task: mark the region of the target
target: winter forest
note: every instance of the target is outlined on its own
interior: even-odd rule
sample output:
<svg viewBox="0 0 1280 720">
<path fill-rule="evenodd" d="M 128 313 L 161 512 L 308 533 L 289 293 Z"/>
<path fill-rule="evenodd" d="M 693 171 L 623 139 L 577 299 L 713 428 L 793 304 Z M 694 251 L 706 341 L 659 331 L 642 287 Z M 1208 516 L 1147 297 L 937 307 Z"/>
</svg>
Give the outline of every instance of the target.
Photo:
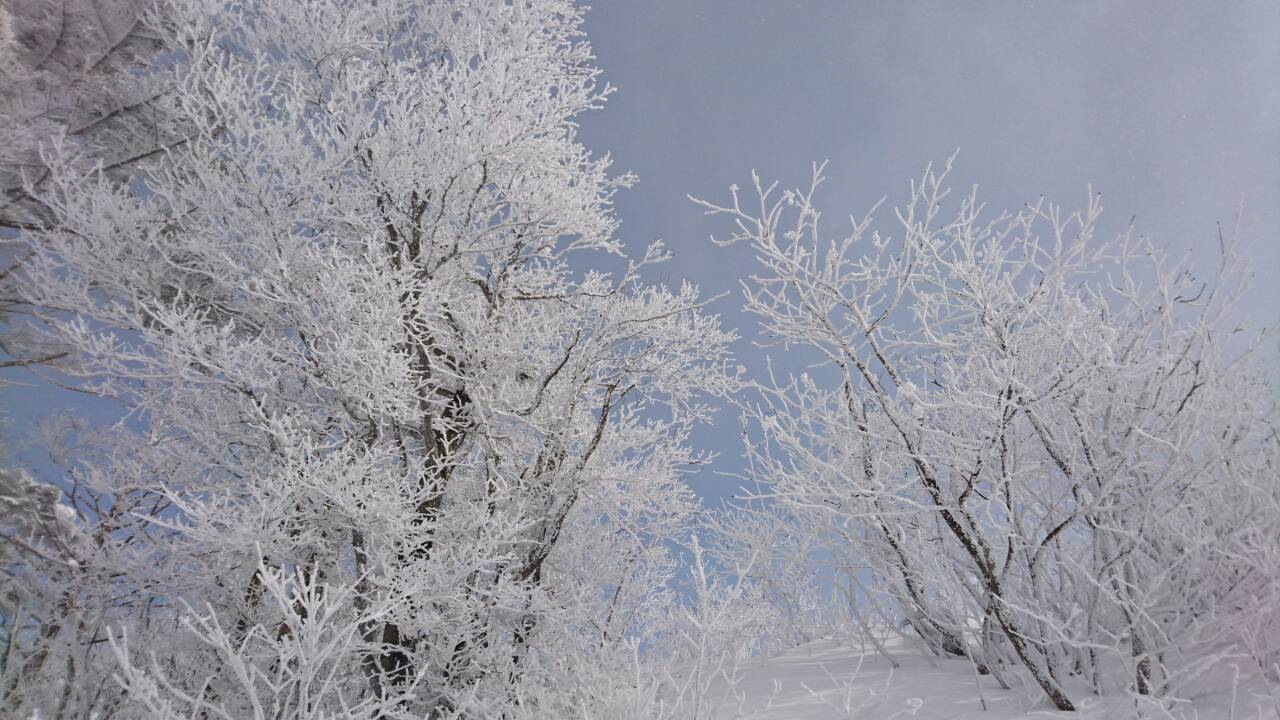
<svg viewBox="0 0 1280 720">
<path fill-rule="evenodd" d="M 984 154 L 901 147 L 868 195 L 827 191 L 837 167 L 816 156 L 787 157 L 789 177 L 750 171 L 682 178 L 678 211 L 711 233 L 654 240 L 621 221 L 618 208 L 647 181 L 583 136 L 615 100 L 591 20 L 599 12 L 565 0 L 5 0 L 0 10 L 0 717 L 18 720 L 535 720 L 795 720 L 919 718 L 1280 718 L 1280 446 L 1274 311 L 1256 312 L 1258 284 L 1275 283 L 1248 205 L 1280 203 L 1275 184 L 1170 239 L 1086 186 L 1058 199 L 1031 187 L 979 189 Z M 766 99 L 736 96 L 741 116 Z M 814 69 L 834 89 L 841 70 Z"/>
</svg>

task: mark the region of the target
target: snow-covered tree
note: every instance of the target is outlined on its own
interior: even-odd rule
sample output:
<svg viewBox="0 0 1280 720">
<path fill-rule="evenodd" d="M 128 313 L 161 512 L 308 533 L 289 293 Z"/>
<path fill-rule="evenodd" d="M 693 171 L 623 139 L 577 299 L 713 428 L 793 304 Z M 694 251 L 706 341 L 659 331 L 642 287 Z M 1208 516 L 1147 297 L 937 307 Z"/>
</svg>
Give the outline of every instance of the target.
<svg viewBox="0 0 1280 720">
<path fill-rule="evenodd" d="M 575 141 L 575 118 L 606 97 L 579 29 L 581 10 L 566 0 L 509 3 L 333 0 L 208 3 L 192 0 L 166 7 L 168 110 L 185 140 L 129 165 L 127 182 L 117 182 L 109 165 L 80 163 L 78 141 L 59 133 L 43 151 L 41 175 L 22 187 L 48 219 L 26 229 L 31 255 L 15 271 L 22 302 L 35 309 L 26 331 L 42 342 L 75 350 L 62 383 L 119 403 L 121 423 L 77 435 L 82 446 L 56 494 L 14 479 L 14 503 L 39 501 L 49 522 L 5 524 L 8 627 L 2 703 L 44 717 L 389 717 L 597 717 L 620 684 L 599 678 L 628 668 L 671 599 L 666 541 L 682 533 L 694 506 L 681 469 L 697 459 L 687 433 L 710 413 L 704 399 L 733 386 L 724 361 L 730 335 L 702 311 L 695 288 L 668 289 L 642 282 L 640 269 L 667 256 L 659 244 L 627 260 L 609 208 L 613 192 L 628 183 Z M 615 273 L 583 269 L 594 260 L 612 263 Z"/>
<path fill-rule="evenodd" d="M 148 69 L 163 49 L 162 17 L 151 0 L 13 0 L 0 7 L 0 183 L 0 226 L 13 229 L 45 224 L 55 217 L 25 187 L 28 183 L 38 187 L 48 178 L 40 152 L 58 137 L 75 146 L 76 159 L 85 164 L 103 163 L 105 173 L 120 180 L 126 177 L 127 168 L 143 156 L 161 149 L 160 136 L 170 134 L 161 101 L 169 84 Z"/>
<path fill-rule="evenodd" d="M 0 314 L 22 311 L 21 299 L 13 286 L 17 267 L 29 254 L 27 230 L 44 227 L 56 217 L 27 186 L 43 187 L 49 178 L 40 153 L 56 141 L 66 143 L 75 161 L 85 166 L 102 165 L 103 177 L 115 182 L 127 182 L 131 166 L 184 139 L 166 111 L 168 78 L 151 70 L 152 62 L 162 58 L 165 16 L 152 0 L 12 0 L 0 6 Z M 0 349 L 11 357 L 0 361 L 0 367 L 61 361 L 69 357 L 65 349 L 37 345 L 27 334 L 12 332 L 0 335 Z"/>
<path fill-rule="evenodd" d="M 813 196 L 823 175 L 819 166 L 808 189 L 780 193 L 757 180 L 745 195 L 734 186 L 728 204 L 702 203 L 708 212 L 732 219 L 737 229 L 726 241 L 751 244 L 759 270 L 746 284 L 745 307 L 779 346 L 802 348 L 820 367 L 799 376 L 773 376 L 745 406 L 749 429 L 747 451 L 765 503 L 821 532 L 833 555 L 853 555 L 849 573 L 936 652 L 970 657 L 983 673 L 1025 673 L 1059 710 L 1073 708 L 1063 680 L 1077 674 L 1103 690 L 1102 664 L 1127 666 L 1128 689 L 1138 695 L 1170 694 L 1205 661 L 1245 650 L 1234 629 L 1267 621 L 1273 638 L 1280 572 L 1265 558 L 1274 557 L 1280 513 L 1274 391 L 1264 374 L 1269 335 L 1242 333 L 1233 322 L 1242 276 L 1230 245 L 1223 243 L 1221 264 L 1204 275 L 1128 231 L 1112 241 L 1095 236 L 1100 205 L 1095 194 L 1081 212 L 1067 213 L 1042 201 L 986 220 L 974 193 L 962 198 L 946 219 L 945 172 L 925 172 L 886 228 L 871 211 L 841 237 L 826 236 Z"/>
</svg>

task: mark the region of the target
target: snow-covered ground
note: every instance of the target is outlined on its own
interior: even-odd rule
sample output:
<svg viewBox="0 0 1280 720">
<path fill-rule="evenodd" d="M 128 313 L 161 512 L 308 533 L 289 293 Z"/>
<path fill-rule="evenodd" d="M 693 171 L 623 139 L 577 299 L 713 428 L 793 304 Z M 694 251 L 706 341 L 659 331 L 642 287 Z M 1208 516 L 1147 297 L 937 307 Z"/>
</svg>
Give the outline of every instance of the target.
<svg viewBox="0 0 1280 720">
<path fill-rule="evenodd" d="M 900 667 L 894 669 L 884 657 L 851 649 L 830 641 L 820 641 L 742 667 L 731 691 L 724 694 L 714 716 L 718 720 L 879 720 L 915 718 L 919 720 L 1011 720 L 1026 718 L 1070 718 L 1077 720 L 1169 717 L 1153 708 L 1140 708 L 1120 692 L 1102 699 L 1077 686 L 1072 695 L 1080 710 L 1074 714 L 1054 711 L 1028 688 L 1004 690 L 990 677 L 977 677 L 968 661 L 930 658 L 913 649 L 900 647 L 891 650 Z M 1206 720 L 1280 720 L 1280 708 L 1263 683 L 1240 682 L 1233 694 L 1229 674 L 1218 683 L 1218 691 L 1201 693 L 1190 703 L 1176 708 L 1173 716 Z"/>
</svg>

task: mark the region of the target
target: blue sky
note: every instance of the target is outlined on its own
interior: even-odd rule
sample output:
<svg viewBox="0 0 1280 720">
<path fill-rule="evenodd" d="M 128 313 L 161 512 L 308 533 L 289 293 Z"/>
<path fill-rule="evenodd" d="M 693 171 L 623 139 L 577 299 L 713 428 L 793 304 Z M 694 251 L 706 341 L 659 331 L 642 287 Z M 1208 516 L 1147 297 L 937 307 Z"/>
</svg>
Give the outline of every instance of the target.
<svg viewBox="0 0 1280 720">
<path fill-rule="evenodd" d="M 751 346 L 752 321 L 738 313 L 737 281 L 751 270 L 751 255 L 743 248 L 716 248 L 708 234 L 726 231 L 723 219 L 704 218 L 684 195 L 723 199 L 731 182 L 745 185 L 753 168 L 790 186 L 807 180 L 811 160 L 830 160 L 822 204 L 829 218 L 864 213 L 880 196 L 900 197 L 909 178 L 959 149 L 953 180 L 962 189 L 976 183 L 991 208 L 1015 207 L 1042 194 L 1070 208 L 1083 203 L 1089 183 L 1104 196 L 1103 233 L 1118 232 L 1134 217 L 1138 232 L 1212 262 L 1217 251 L 1216 222 L 1229 227 L 1238 201 L 1245 199 L 1244 234 L 1259 278 L 1248 300 L 1250 320 L 1259 323 L 1280 321 L 1280 197 L 1280 3 L 1269 0 L 1221 2 L 856 2 L 852 0 L 599 0 L 587 14 L 586 28 L 606 80 L 619 88 L 605 109 L 582 118 L 582 138 L 593 149 L 612 152 L 617 170 L 638 173 L 640 184 L 617 197 L 623 237 L 634 247 L 662 237 L 677 256 L 659 275 L 668 280 L 691 279 L 709 294 L 731 292 L 713 307 L 745 336 L 737 351 L 743 364 L 758 371 L 764 354 Z M 715 467 L 697 474 L 695 488 L 712 500 L 733 492 L 733 483 L 715 475 L 739 469 L 738 423 L 728 410 L 700 439 L 723 455 Z"/>
<path fill-rule="evenodd" d="M 1280 186 L 1280 2 L 1261 0 L 1222 2 L 862 2 L 830 0 L 600 0 L 588 13 L 586 28 L 607 81 L 619 88 L 604 110 L 582 117 L 582 139 L 592 148 L 613 153 L 616 170 L 638 173 L 641 183 L 617 196 L 623 236 L 634 248 L 662 237 L 677 255 L 657 276 L 668 281 L 693 280 L 708 294 L 731 293 L 712 307 L 743 334 L 738 359 L 754 371 L 763 367 L 763 353 L 752 347 L 753 322 L 738 312 L 737 281 L 751 270 L 746 248 L 716 248 L 707 236 L 725 230 L 724 222 L 704 217 L 685 195 L 722 199 L 730 182 L 745 183 L 752 168 L 790 185 L 806 181 L 812 160 L 831 160 L 823 198 L 828 217 L 862 213 L 884 194 L 899 198 L 908 178 L 959 149 L 954 180 L 962 188 L 976 182 L 992 207 L 1014 206 L 1043 194 L 1070 207 L 1082 202 L 1090 182 L 1108 206 L 1103 231 L 1118 231 L 1135 215 L 1138 231 L 1211 260 L 1217 248 L 1215 222 L 1230 223 L 1237 201 L 1245 199 L 1245 231 L 1259 279 L 1248 301 L 1252 321 L 1280 322 Z M 733 492 L 734 483 L 715 474 L 739 469 L 738 422 L 728 409 L 697 439 L 722 454 L 720 462 L 695 477 L 695 488 L 712 501 Z M 46 386 L 9 386 L 0 396 L 22 436 L 28 419 L 55 407 L 93 416 L 111 412 Z"/>
</svg>

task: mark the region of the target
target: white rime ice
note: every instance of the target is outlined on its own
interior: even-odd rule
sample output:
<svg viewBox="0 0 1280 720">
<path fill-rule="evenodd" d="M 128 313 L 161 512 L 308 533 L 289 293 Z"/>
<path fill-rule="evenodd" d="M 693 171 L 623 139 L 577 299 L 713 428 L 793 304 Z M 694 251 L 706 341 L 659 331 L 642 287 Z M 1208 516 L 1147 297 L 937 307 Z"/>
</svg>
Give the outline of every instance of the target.
<svg viewBox="0 0 1280 720">
<path fill-rule="evenodd" d="M 1029 711 L 1242 717 L 1280 707 L 1280 496 L 1274 388 L 1265 377 L 1275 340 L 1235 325 L 1245 275 L 1230 232 L 1205 273 L 1131 234 L 1100 238 L 1096 194 L 1073 214 L 1041 201 L 1009 214 L 984 212 L 974 194 L 948 199 L 944 172 L 926 171 L 894 212 L 874 211 L 833 236 L 823 226 L 812 186 L 781 193 L 757 179 L 722 204 L 704 203 L 759 260 L 743 289 L 761 339 L 790 353 L 766 364 L 729 356 L 734 339 L 692 285 L 670 288 L 647 280 L 670 253 L 658 242 L 633 252 L 619 241 L 613 194 L 632 182 L 576 141 L 578 116 L 607 100 L 574 2 L 458 0 L 16 0 L 0 9 L 0 368 L 116 409 L 112 422 L 61 416 L 26 434 L 42 460 L 0 473 L 0 709 L 12 718 L 335 720 L 672 720 L 1016 716 Z M 691 440 L 725 403 L 741 412 L 717 421 L 743 434 L 752 493 L 730 509 L 703 512 L 682 475 L 710 459 Z"/>
</svg>

